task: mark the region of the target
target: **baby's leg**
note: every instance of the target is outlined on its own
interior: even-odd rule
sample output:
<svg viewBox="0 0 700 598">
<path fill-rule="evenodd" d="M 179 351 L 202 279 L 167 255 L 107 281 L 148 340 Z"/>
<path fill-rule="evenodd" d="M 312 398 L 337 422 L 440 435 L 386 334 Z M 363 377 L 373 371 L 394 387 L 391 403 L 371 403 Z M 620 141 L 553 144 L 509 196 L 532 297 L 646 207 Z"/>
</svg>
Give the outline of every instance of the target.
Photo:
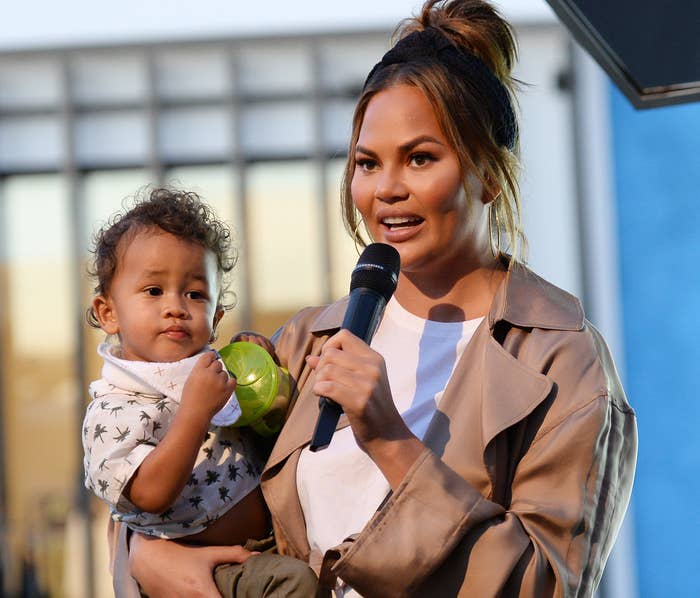
<svg viewBox="0 0 700 598">
<path fill-rule="evenodd" d="M 250 556 L 245 563 L 224 565 L 217 567 L 214 575 L 217 588 L 224 598 L 313 598 L 316 592 L 318 580 L 312 569 L 303 561 L 290 557 L 267 553 Z"/>
</svg>

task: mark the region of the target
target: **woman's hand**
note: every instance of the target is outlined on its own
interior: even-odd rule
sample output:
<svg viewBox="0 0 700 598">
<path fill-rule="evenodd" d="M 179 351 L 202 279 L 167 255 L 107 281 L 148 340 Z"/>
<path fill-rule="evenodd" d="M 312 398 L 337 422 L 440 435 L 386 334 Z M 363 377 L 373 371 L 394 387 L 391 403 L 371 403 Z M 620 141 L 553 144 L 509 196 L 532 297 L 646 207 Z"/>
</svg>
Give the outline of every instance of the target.
<svg viewBox="0 0 700 598">
<path fill-rule="evenodd" d="M 387 377 L 384 359 L 359 338 L 346 330 L 341 330 L 327 341 L 319 356 L 308 356 L 307 363 L 317 372 L 313 388 L 315 394 L 332 399 L 342 407 L 348 418 L 358 444 L 378 466 L 393 488 L 397 486 L 425 447 L 409 430 L 395 407 Z"/>
<path fill-rule="evenodd" d="M 149 537 L 134 532 L 131 538 L 129 560 L 131 574 L 138 582 L 145 593 L 151 598 L 165 597 L 170 598 L 220 598 L 213 576 L 213 570 L 217 565 L 227 563 L 244 563 L 253 553 L 240 546 L 197 546 L 185 545 L 172 541 Z"/>
</svg>

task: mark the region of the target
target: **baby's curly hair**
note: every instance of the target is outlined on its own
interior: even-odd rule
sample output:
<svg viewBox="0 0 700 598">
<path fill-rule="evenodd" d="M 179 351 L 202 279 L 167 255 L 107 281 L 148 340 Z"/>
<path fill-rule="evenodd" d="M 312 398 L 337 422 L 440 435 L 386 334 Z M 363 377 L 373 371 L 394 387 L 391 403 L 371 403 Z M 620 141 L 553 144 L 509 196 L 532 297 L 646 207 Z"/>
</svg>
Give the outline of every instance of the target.
<svg viewBox="0 0 700 598">
<path fill-rule="evenodd" d="M 136 196 L 132 207 L 116 214 L 93 236 L 91 253 L 93 257 L 87 273 L 98 282 L 94 289 L 95 296 L 108 293 L 118 265 L 117 248 L 124 235 L 132 236 L 141 231 L 157 228 L 183 240 L 195 243 L 213 252 L 216 257 L 220 288 L 217 305 L 224 309 L 232 309 L 236 298 L 228 289 L 231 271 L 235 265 L 237 257 L 233 247 L 230 230 L 201 199 L 196 193 L 165 187 L 160 187 Z M 101 328 L 92 306 L 86 312 L 88 325 Z"/>
</svg>

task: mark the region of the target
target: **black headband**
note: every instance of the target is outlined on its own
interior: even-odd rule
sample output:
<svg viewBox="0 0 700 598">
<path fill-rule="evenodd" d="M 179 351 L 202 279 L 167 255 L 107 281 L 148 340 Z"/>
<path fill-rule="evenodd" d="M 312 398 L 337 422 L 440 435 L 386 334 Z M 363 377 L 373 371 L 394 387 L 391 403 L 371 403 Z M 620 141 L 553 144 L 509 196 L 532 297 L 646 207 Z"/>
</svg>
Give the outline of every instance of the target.
<svg viewBox="0 0 700 598">
<path fill-rule="evenodd" d="M 495 126 L 495 139 L 498 144 L 512 150 L 514 148 L 517 136 L 517 126 L 514 111 L 506 88 L 485 63 L 474 54 L 458 48 L 442 33 L 434 27 L 429 27 L 421 31 L 416 31 L 403 38 L 383 56 L 382 60 L 373 67 L 365 81 L 364 88 L 377 72 L 390 65 L 402 63 L 437 61 L 444 65 L 454 74 L 467 80 L 471 86 L 479 93 L 492 108 Z"/>
</svg>

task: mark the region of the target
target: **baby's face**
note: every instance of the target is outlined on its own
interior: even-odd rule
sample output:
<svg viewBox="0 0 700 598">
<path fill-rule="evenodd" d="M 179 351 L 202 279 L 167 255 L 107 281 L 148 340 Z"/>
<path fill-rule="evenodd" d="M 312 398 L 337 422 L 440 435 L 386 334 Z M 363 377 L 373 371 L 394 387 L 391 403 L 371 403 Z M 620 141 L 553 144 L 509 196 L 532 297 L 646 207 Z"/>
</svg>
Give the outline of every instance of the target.
<svg viewBox="0 0 700 598">
<path fill-rule="evenodd" d="M 108 334 L 119 334 L 123 359 L 153 362 L 174 362 L 196 354 L 208 343 L 215 324 L 223 313 L 216 310 L 218 296 L 216 259 L 213 253 L 197 244 L 185 241 L 163 231 L 146 230 L 127 240 L 117 251 L 118 265 L 108 293 L 105 297 L 95 299 L 94 306 L 102 327 Z"/>
</svg>

